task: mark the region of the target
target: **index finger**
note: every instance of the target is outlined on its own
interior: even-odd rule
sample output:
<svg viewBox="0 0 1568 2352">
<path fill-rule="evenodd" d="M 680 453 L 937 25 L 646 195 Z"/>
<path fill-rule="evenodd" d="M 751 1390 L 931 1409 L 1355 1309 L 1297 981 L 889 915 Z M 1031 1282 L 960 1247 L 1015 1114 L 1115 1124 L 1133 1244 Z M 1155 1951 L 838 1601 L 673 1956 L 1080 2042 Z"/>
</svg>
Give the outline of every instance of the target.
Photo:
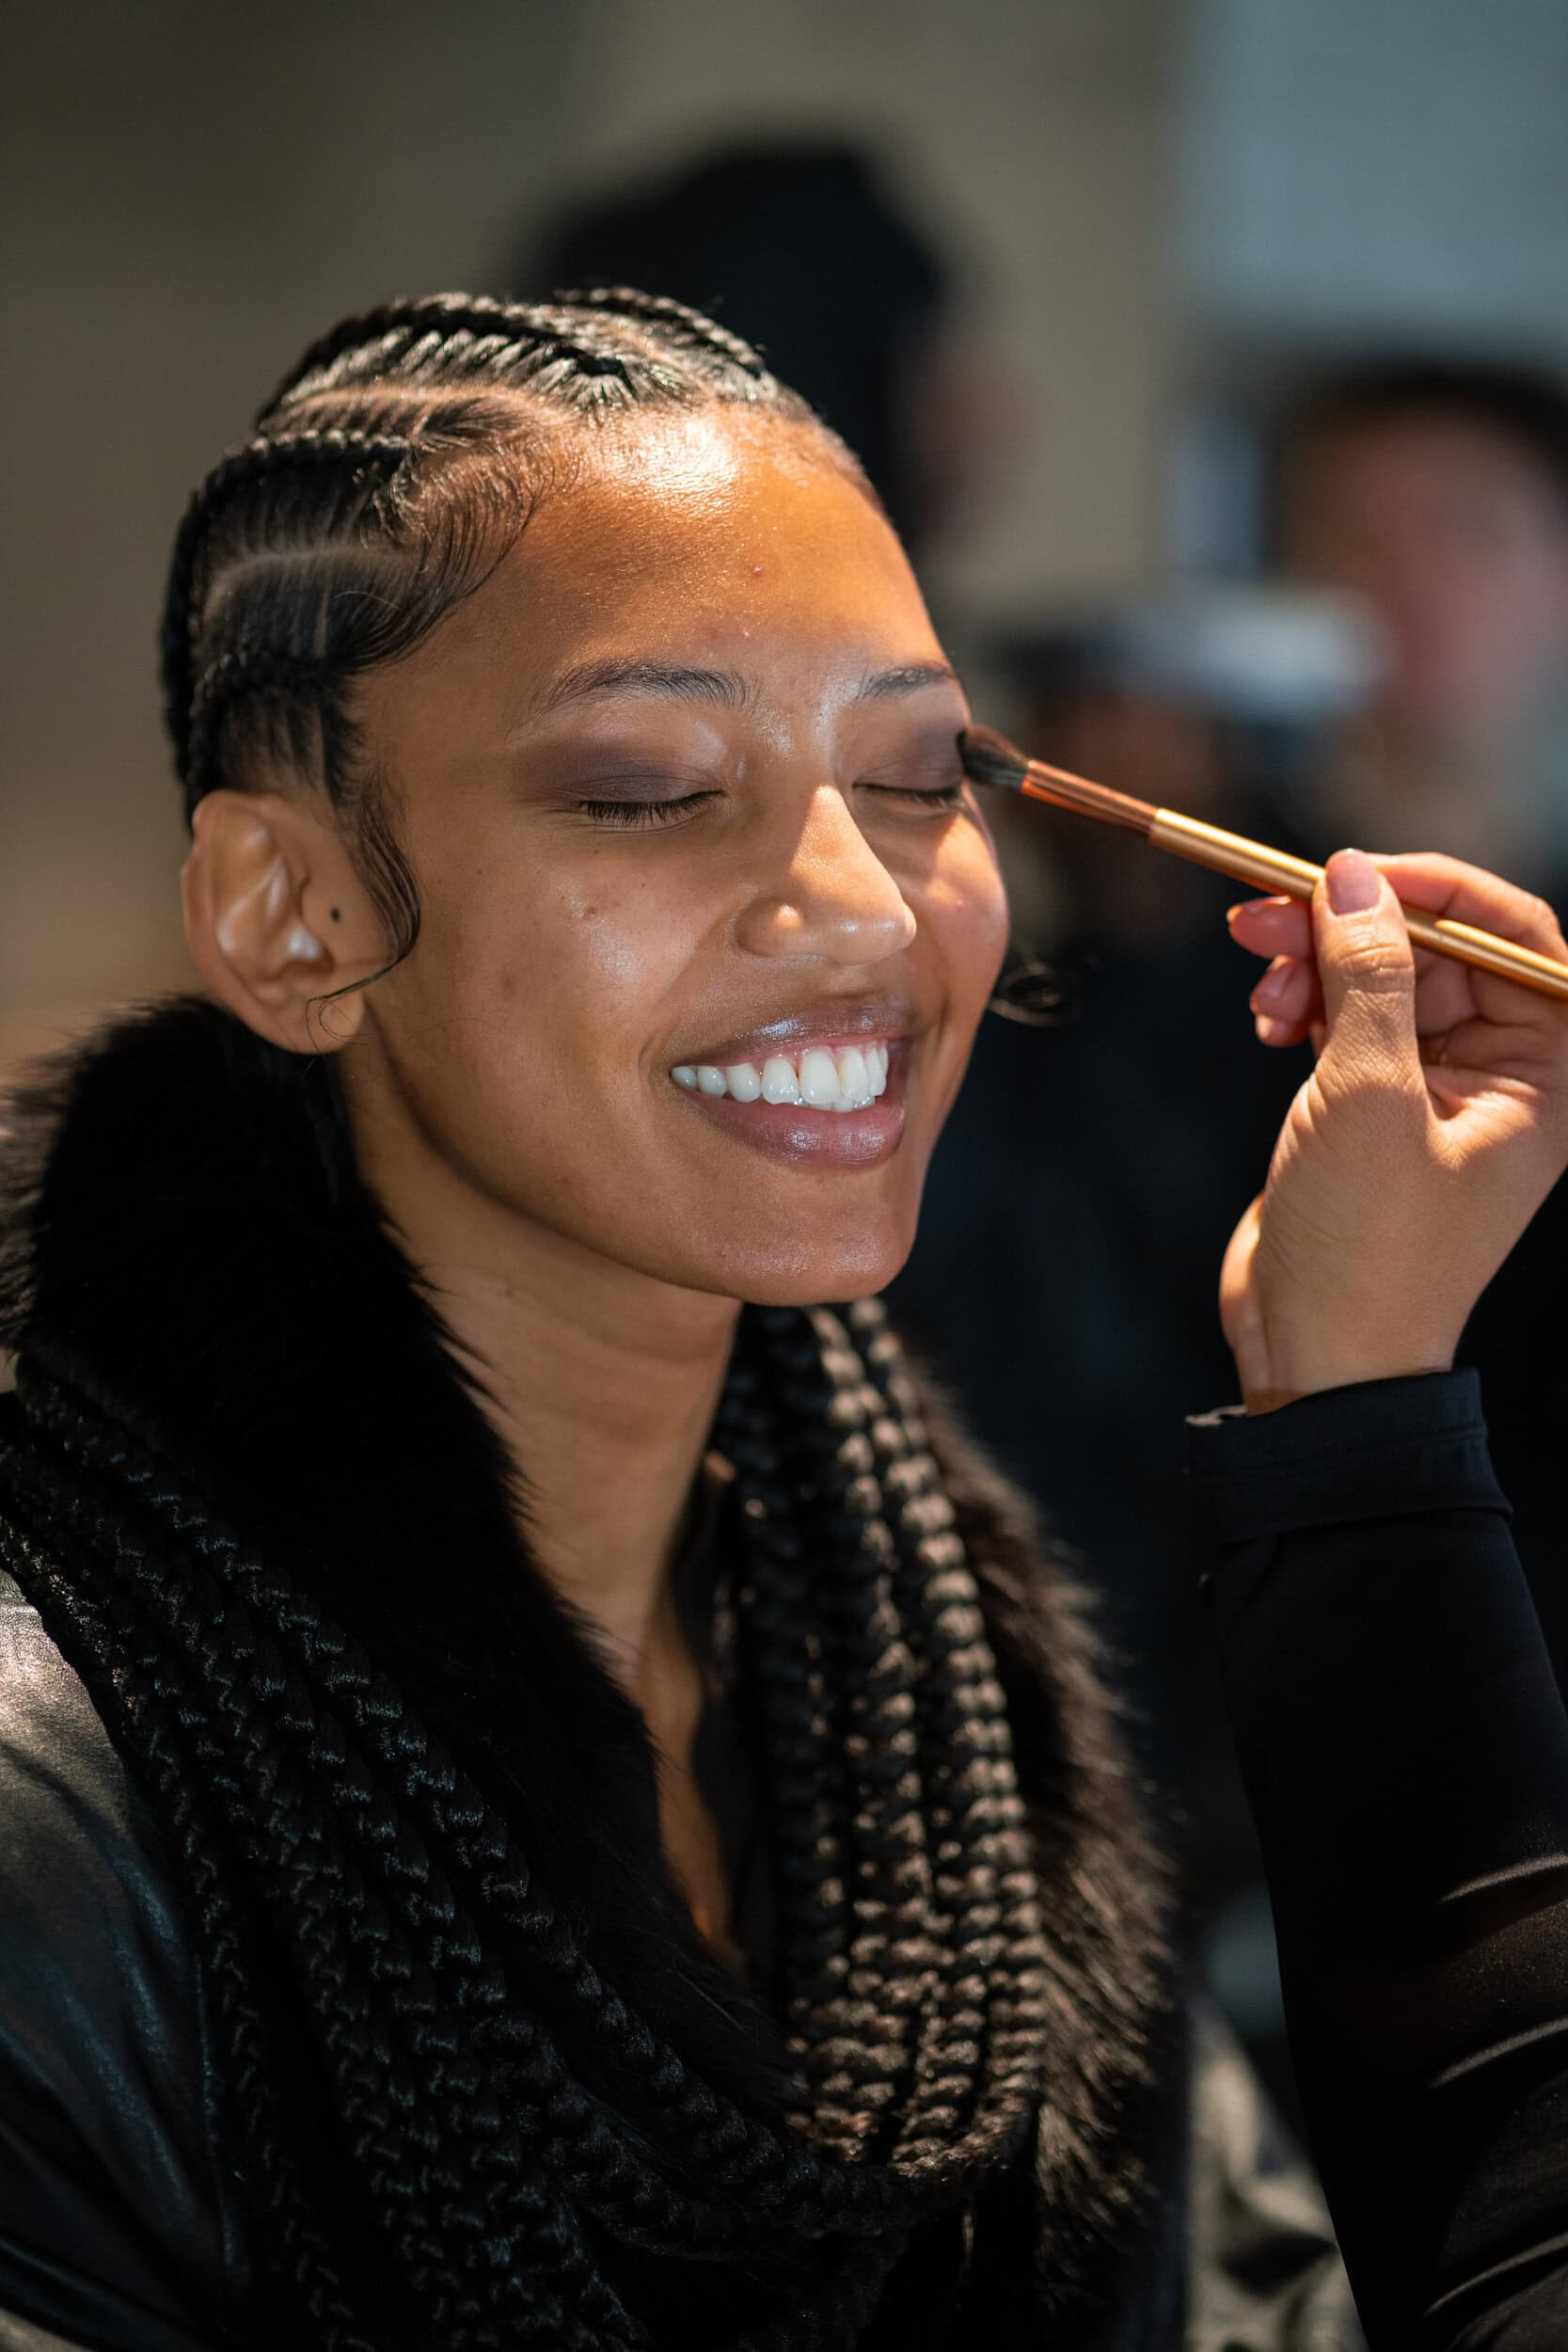
<svg viewBox="0 0 1568 2352">
<path fill-rule="evenodd" d="M 1557 913 L 1544 898 L 1503 880 L 1492 872 L 1439 852 L 1370 853 L 1372 860 L 1402 902 L 1426 913 L 1460 921 L 1560 960 L 1568 960 L 1568 947 Z"/>
</svg>

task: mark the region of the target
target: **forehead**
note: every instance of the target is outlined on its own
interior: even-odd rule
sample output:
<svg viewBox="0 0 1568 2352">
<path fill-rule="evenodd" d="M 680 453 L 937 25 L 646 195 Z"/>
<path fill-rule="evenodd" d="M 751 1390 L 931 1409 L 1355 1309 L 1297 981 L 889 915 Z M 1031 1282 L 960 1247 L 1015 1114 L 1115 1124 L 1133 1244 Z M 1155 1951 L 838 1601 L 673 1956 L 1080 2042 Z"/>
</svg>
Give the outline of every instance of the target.
<svg viewBox="0 0 1568 2352">
<path fill-rule="evenodd" d="M 517 541 L 480 589 L 456 611 L 427 649 L 450 666 L 504 651 L 513 681 L 534 685 L 566 666 L 632 651 L 650 657 L 763 661 L 915 660 L 940 651 L 902 546 L 863 486 L 811 427 L 707 408 L 580 435 Z"/>
</svg>

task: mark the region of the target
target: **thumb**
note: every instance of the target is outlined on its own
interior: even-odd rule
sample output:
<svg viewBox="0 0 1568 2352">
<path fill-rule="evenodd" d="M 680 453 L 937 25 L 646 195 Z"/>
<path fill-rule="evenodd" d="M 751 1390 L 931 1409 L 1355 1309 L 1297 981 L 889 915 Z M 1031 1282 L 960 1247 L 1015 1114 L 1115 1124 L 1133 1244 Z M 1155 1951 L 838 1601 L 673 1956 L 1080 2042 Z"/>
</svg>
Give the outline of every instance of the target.
<svg viewBox="0 0 1568 2352">
<path fill-rule="evenodd" d="M 1386 1075 L 1390 1063 L 1419 1084 L 1420 1065 L 1415 1021 L 1415 969 L 1411 944 L 1400 900 L 1370 858 L 1357 849 L 1343 849 L 1330 856 L 1312 900 L 1315 953 L 1324 1002 L 1327 1036 L 1319 1065 L 1364 1074 L 1374 1065 Z"/>
</svg>

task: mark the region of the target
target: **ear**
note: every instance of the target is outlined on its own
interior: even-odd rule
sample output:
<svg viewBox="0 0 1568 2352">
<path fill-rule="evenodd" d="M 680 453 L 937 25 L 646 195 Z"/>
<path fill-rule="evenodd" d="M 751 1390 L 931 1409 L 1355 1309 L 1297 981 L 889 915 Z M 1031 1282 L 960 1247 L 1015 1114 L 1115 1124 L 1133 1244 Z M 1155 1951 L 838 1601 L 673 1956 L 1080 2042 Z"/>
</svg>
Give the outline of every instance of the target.
<svg viewBox="0 0 1568 2352">
<path fill-rule="evenodd" d="M 219 789 L 201 798 L 193 814 L 193 843 L 181 876 L 186 935 L 197 969 L 217 997 L 259 1034 L 293 1052 L 336 1051 L 356 1036 L 364 1013 L 361 993 L 323 1001 L 382 970 L 389 951 L 383 925 L 331 817 L 293 796 Z"/>
</svg>

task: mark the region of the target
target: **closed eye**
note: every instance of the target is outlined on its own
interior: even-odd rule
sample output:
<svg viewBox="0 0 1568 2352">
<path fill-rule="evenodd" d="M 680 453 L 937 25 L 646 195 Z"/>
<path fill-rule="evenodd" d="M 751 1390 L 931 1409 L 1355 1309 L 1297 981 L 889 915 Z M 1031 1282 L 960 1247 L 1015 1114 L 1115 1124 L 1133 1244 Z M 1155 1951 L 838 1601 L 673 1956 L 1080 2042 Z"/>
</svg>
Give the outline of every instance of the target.
<svg viewBox="0 0 1568 2352">
<path fill-rule="evenodd" d="M 865 787 L 880 796 L 930 809 L 956 810 L 963 803 L 964 784 L 961 777 L 938 787 L 922 787 L 868 782 Z"/>
<path fill-rule="evenodd" d="M 712 791 L 702 791 L 662 800 L 632 800 L 578 799 L 574 804 L 576 811 L 595 822 L 613 829 L 630 829 L 679 822 L 692 815 L 702 805 L 720 795 Z"/>
</svg>

